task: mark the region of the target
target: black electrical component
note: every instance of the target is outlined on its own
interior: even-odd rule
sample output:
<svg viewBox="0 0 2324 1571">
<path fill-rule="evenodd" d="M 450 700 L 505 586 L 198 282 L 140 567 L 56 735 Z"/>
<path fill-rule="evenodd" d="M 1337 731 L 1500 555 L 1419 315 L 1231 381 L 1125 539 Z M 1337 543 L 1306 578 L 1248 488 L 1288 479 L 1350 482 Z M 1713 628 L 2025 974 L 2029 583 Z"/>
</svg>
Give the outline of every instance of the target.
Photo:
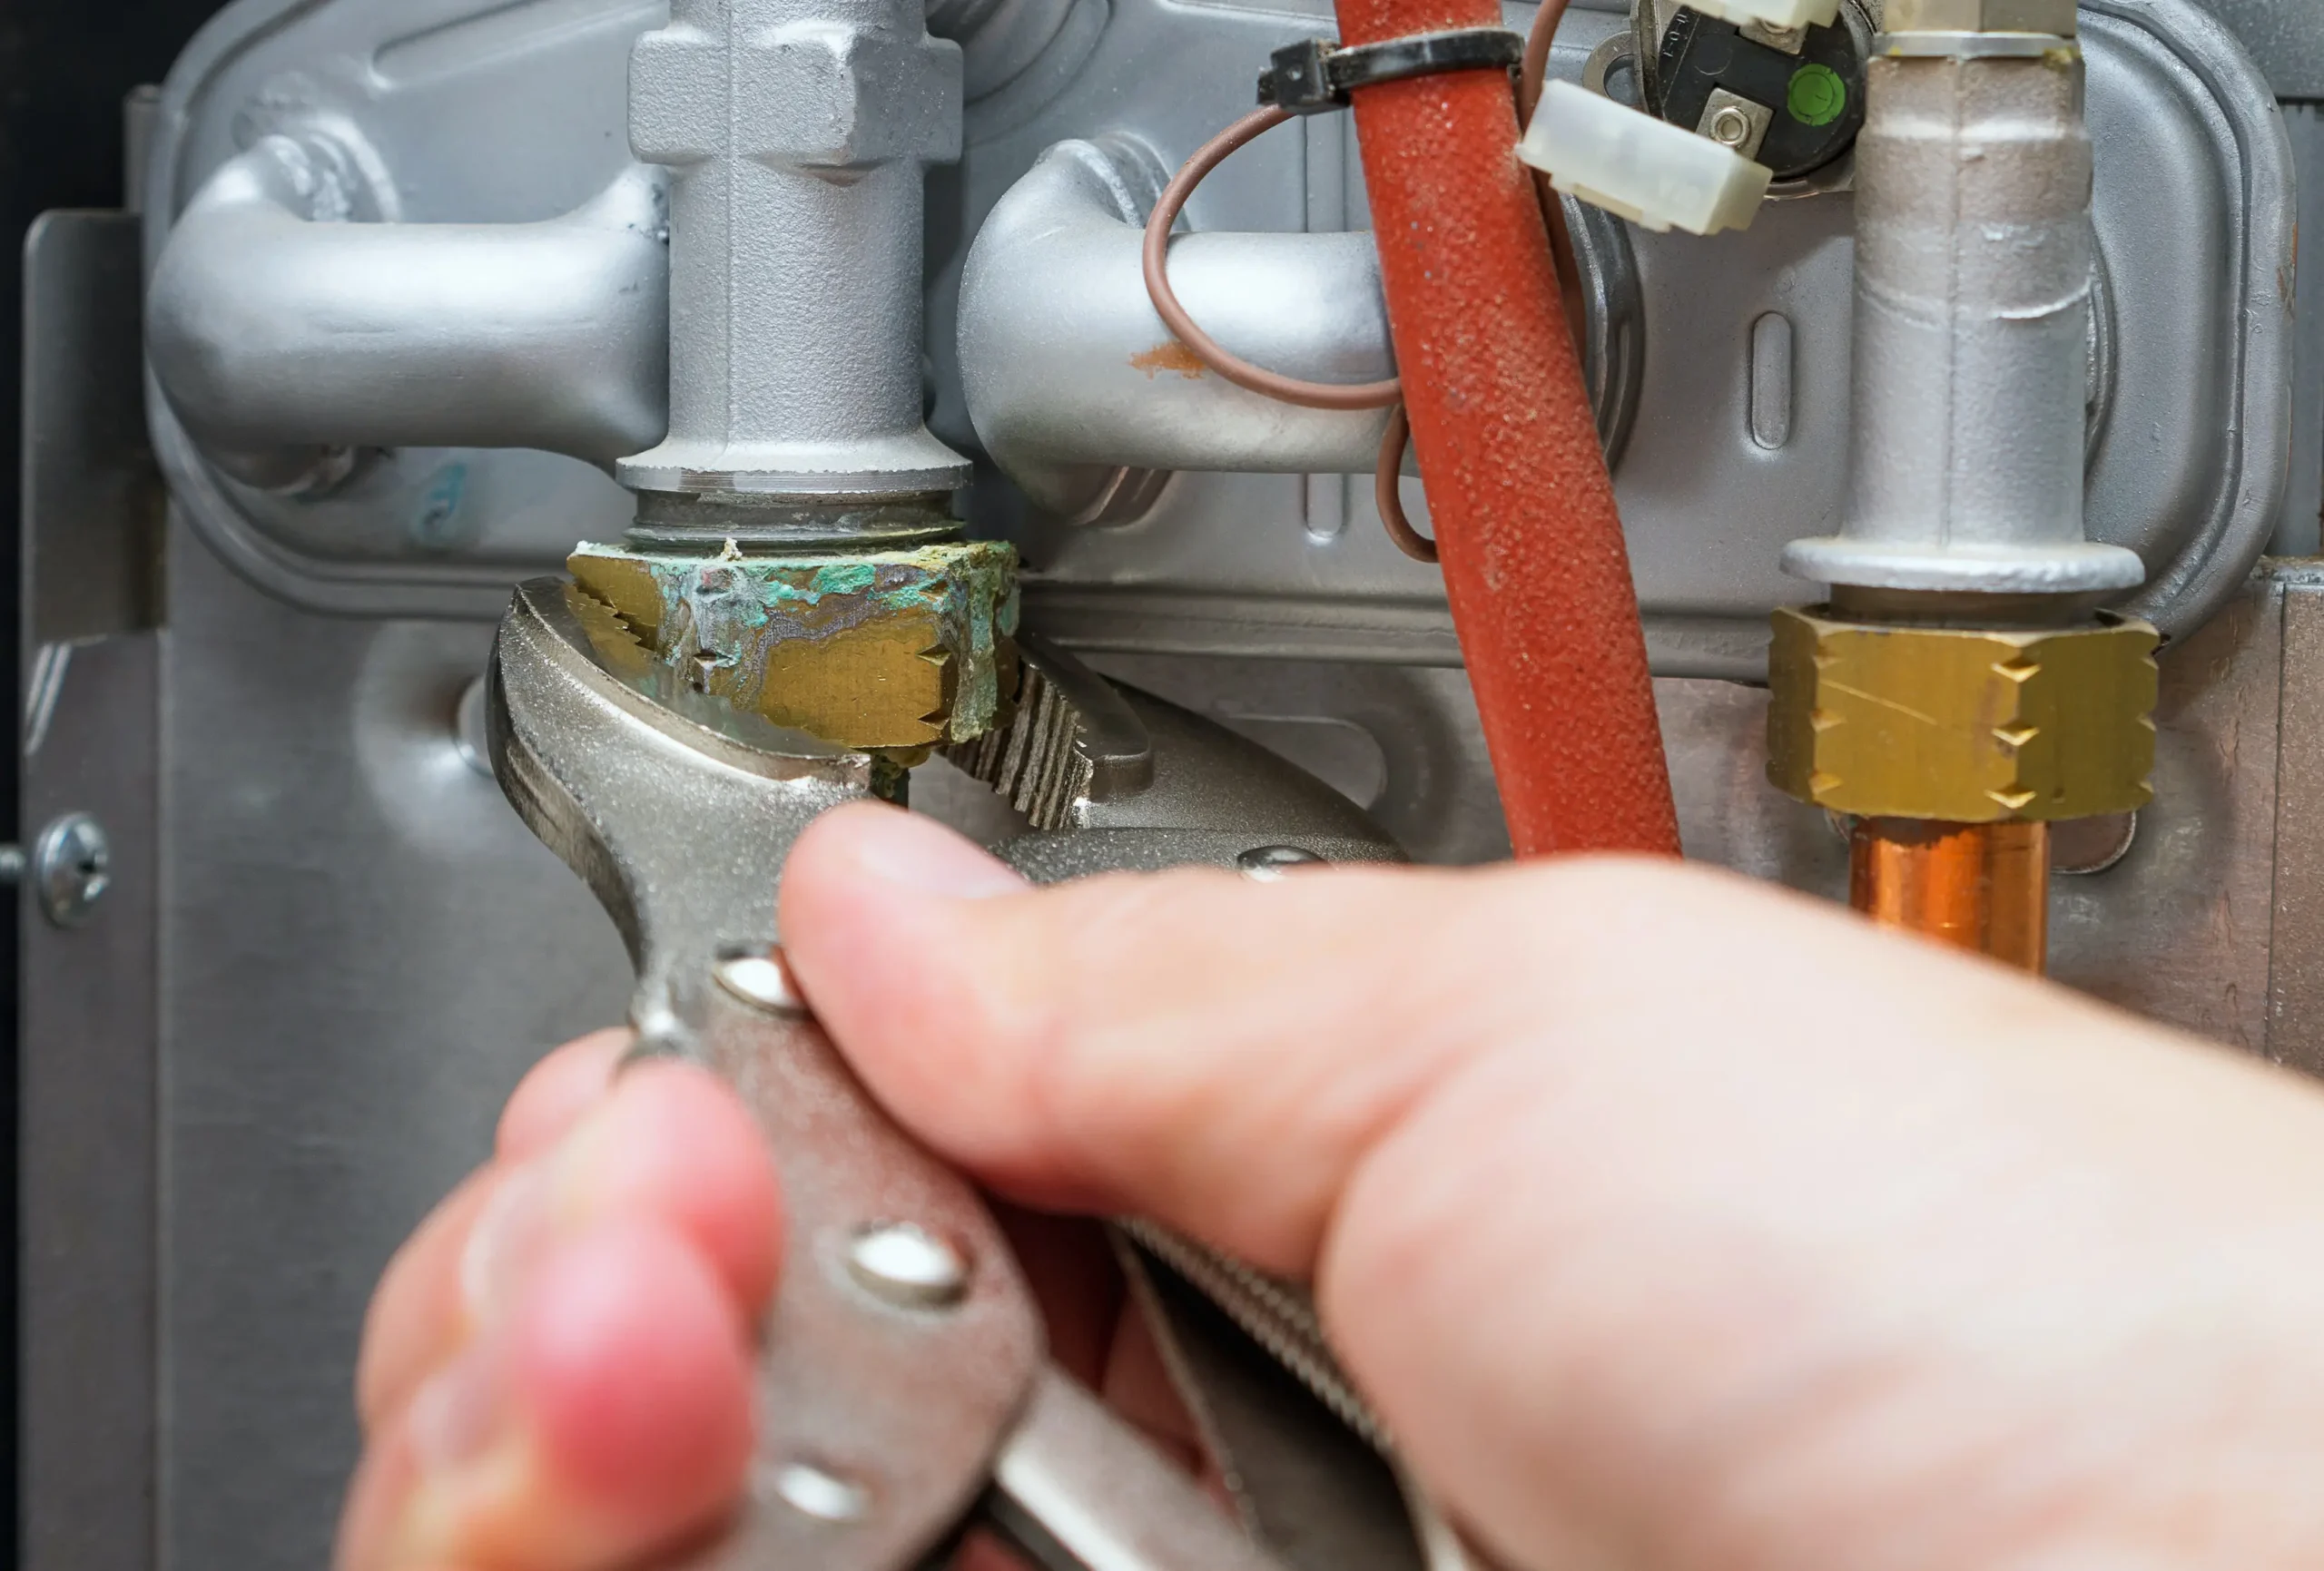
<svg viewBox="0 0 2324 1571">
<path fill-rule="evenodd" d="M 1660 114 L 1666 120 L 1723 142 L 1769 167 L 1778 181 L 1805 177 L 1846 151 L 1862 123 L 1865 69 L 1858 41 L 1844 21 L 1786 34 L 1739 26 L 1684 7 L 1677 12 L 1662 38 L 1656 64 Z"/>
<path fill-rule="evenodd" d="M 1496 68 L 1512 72 L 1521 63 L 1524 41 L 1521 34 L 1501 28 L 1472 28 L 1426 32 L 1355 46 L 1341 47 L 1326 38 L 1310 38 L 1273 52 L 1271 68 L 1257 79 L 1257 103 L 1295 114 L 1310 114 L 1347 107 L 1353 90 L 1376 83 L 1454 71 Z"/>
</svg>

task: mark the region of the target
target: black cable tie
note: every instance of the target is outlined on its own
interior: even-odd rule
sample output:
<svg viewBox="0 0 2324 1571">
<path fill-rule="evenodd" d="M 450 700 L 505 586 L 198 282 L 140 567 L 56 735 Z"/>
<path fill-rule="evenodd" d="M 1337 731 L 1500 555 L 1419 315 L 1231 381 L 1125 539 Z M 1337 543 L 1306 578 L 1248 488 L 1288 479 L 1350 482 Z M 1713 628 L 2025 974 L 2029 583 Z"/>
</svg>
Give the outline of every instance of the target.
<svg viewBox="0 0 2324 1571">
<path fill-rule="evenodd" d="M 1428 32 L 1344 49 L 1325 38 L 1310 38 L 1273 52 L 1271 68 L 1258 79 L 1258 102 L 1300 116 L 1346 107 L 1352 90 L 1382 83 L 1449 72 L 1485 69 L 1515 69 L 1522 57 L 1523 39 L 1520 34 L 1502 28 L 1472 28 Z"/>
</svg>

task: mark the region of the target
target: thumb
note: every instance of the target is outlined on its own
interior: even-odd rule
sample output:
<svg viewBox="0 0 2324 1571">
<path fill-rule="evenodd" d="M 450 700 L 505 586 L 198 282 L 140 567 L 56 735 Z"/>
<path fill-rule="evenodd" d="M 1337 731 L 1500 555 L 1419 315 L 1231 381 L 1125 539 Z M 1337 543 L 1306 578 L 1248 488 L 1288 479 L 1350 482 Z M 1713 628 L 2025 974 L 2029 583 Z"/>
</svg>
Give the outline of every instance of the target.
<svg viewBox="0 0 2324 1571">
<path fill-rule="evenodd" d="M 1431 909 L 1461 883 L 1448 878 L 1313 873 L 1265 887 L 1210 869 L 1107 878 L 1035 893 L 1018 876 L 945 829 L 890 809 L 860 806 L 827 816 L 802 837 L 783 879 L 782 924 L 792 965 L 821 1016 L 882 1101 L 934 1147 L 1013 1197 L 1052 1208 L 1152 1215 L 1284 1275 L 1307 1276 L 1334 1202 L 1353 1165 L 1419 1095 L 1494 1034 L 1496 1004 L 1456 977 L 1394 966 L 1400 946 L 1444 919 Z"/>
<path fill-rule="evenodd" d="M 1212 870 L 1108 878 L 1038 892 L 948 830 L 886 809 L 834 813 L 801 839 L 783 886 L 783 923 L 800 982 L 877 1095 L 929 1144 L 990 1184 L 1040 1205 L 1153 1216 L 1276 1273 L 1312 1280 L 1333 1340 L 1410 1458 L 1457 1511 L 1521 1564 L 1830 1566 L 2130 1563 L 2187 1521 L 2233 1521 L 2252 1542 L 2324 1544 L 2324 1508 L 2274 1460 L 2309 1452 L 2324 1384 L 2311 1326 L 2324 1312 L 2324 1098 L 2300 1082 L 1979 962 L 1883 935 L 1840 911 L 1729 877 L 1663 862 L 1580 858 L 1467 873 L 1333 869 L 1261 886 Z"/>
</svg>

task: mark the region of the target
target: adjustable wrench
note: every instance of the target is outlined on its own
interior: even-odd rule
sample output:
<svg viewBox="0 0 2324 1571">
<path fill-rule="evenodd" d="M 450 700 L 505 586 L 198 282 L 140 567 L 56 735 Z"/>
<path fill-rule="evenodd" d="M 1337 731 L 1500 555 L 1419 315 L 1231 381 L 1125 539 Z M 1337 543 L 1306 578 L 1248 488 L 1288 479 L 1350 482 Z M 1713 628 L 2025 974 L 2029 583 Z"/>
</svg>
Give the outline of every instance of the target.
<svg viewBox="0 0 2324 1571">
<path fill-rule="evenodd" d="M 728 1533 L 685 1564 L 738 1571 L 907 1571 L 980 1516 L 1050 1571 L 1273 1571 L 1274 1565 L 1178 1470 L 1046 1360 L 1038 1313 L 1001 1234 L 972 1186 L 918 1146 L 871 1101 L 791 987 L 774 937 L 775 886 L 789 846 L 815 815 L 882 786 L 881 763 L 781 730 L 683 687 L 602 604 L 559 579 L 522 586 L 497 645 L 491 683 L 490 746 L 504 789 L 530 826 L 592 886 L 627 940 L 639 977 L 633 1009 L 642 1053 L 686 1056 L 719 1071 L 751 1105 L 776 1152 L 789 1218 L 786 1260 L 758 1369 L 760 1435 L 746 1502 Z"/>
</svg>

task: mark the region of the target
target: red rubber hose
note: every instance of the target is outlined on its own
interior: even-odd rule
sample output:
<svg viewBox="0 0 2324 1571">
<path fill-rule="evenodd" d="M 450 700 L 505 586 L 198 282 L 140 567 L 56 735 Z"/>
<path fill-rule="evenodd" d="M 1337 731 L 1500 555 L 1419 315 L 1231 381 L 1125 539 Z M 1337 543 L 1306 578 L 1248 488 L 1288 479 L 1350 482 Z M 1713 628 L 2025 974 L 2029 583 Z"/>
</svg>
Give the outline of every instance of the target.
<svg viewBox="0 0 2324 1571">
<path fill-rule="evenodd" d="M 1566 330 L 1540 202 L 1514 150 L 1518 132 L 1507 74 L 1469 70 L 1385 83 L 1355 90 L 1354 107 L 1400 375 L 1455 624 L 1474 687 L 1518 855 L 1608 849 L 1679 854 L 1679 838 L 1627 550 L 1580 364 Z M 1352 46 L 1439 29 L 1502 25 L 1495 0 L 1337 0 L 1342 43 Z"/>
</svg>

